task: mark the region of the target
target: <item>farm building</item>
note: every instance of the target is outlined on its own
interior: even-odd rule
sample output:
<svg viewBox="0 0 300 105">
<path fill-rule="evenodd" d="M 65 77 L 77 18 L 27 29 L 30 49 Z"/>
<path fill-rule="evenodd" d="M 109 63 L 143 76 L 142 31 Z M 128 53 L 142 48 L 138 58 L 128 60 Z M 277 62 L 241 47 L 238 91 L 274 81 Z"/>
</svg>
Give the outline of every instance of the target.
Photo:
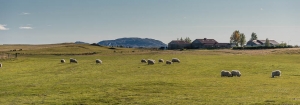
<svg viewBox="0 0 300 105">
<path fill-rule="evenodd" d="M 176 40 L 171 41 L 168 45 L 168 49 L 178 49 L 187 48 L 198 49 L 213 48 L 230 48 L 233 46 L 229 43 L 219 43 L 214 39 L 209 39 L 205 38 L 203 39 L 195 39 L 192 43 L 188 43 L 184 41 Z"/>
<path fill-rule="evenodd" d="M 178 40 L 174 40 L 169 43 L 168 44 L 168 49 L 177 49 L 190 48 L 191 46 L 191 44 L 187 42 Z"/>
<path fill-rule="evenodd" d="M 247 42 L 246 46 L 249 47 L 263 46 L 265 46 L 266 40 L 251 40 Z M 270 46 L 277 46 L 280 44 L 274 40 L 269 40 Z"/>
<path fill-rule="evenodd" d="M 191 46 L 192 46 L 193 49 L 210 48 L 231 48 L 231 44 L 229 43 L 219 43 L 214 39 L 209 39 L 205 38 L 203 39 L 197 39 L 193 41 Z"/>
<path fill-rule="evenodd" d="M 215 44 L 219 43 L 215 40 L 213 39 L 209 39 L 205 38 L 203 39 L 195 39 L 192 43 L 192 48 L 196 49 L 203 48 L 210 48 L 215 47 Z"/>
</svg>

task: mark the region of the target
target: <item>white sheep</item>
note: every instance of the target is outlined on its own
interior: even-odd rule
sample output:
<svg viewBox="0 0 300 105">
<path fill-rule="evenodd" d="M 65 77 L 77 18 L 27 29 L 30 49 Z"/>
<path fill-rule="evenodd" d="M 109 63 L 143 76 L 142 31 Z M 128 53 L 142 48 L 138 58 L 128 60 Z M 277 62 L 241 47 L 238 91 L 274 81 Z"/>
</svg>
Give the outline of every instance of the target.
<svg viewBox="0 0 300 105">
<path fill-rule="evenodd" d="M 70 58 L 70 63 L 78 63 L 76 59 Z"/>
<path fill-rule="evenodd" d="M 231 72 L 232 76 L 235 76 L 240 77 L 241 76 L 241 72 L 238 70 L 232 70 Z"/>
<path fill-rule="evenodd" d="M 63 59 L 61 59 L 61 63 L 65 63 L 65 60 Z"/>
<path fill-rule="evenodd" d="M 273 70 L 271 74 L 272 76 L 273 79 L 275 76 L 281 76 L 281 71 L 279 70 L 274 70 L 274 72 Z"/>
<path fill-rule="evenodd" d="M 163 63 L 165 61 L 162 59 L 158 59 L 160 60 L 158 61 Z"/>
<path fill-rule="evenodd" d="M 228 77 L 232 77 L 232 76 L 231 72 L 224 70 L 222 70 L 221 73 L 221 77 L 225 77 L 223 76 Z"/>
<path fill-rule="evenodd" d="M 155 64 L 155 60 L 149 59 L 148 59 L 147 63 L 148 61 L 148 65 L 154 65 Z"/>
<path fill-rule="evenodd" d="M 147 63 L 147 60 L 143 59 L 140 61 L 143 63 Z"/>
<path fill-rule="evenodd" d="M 180 63 L 180 60 L 177 58 L 172 58 L 172 62 L 176 62 Z"/>
<path fill-rule="evenodd" d="M 102 60 L 98 59 L 96 59 L 96 64 L 102 64 Z"/>
<path fill-rule="evenodd" d="M 166 64 L 172 64 L 172 62 L 168 60 L 166 60 Z"/>
<path fill-rule="evenodd" d="M 3 66 L 1 62 L 0 64 L 0 68 Z"/>
</svg>

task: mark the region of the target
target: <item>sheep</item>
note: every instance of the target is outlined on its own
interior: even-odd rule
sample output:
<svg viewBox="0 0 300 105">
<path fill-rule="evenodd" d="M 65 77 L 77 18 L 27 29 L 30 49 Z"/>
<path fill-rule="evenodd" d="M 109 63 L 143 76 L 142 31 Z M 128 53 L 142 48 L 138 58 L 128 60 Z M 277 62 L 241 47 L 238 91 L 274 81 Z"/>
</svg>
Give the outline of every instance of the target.
<svg viewBox="0 0 300 105">
<path fill-rule="evenodd" d="M 148 65 L 154 65 L 155 64 L 155 60 L 149 59 L 148 59 L 147 63 L 148 61 Z"/>
<path fill-rule="evenodd" d="M 102 61 L 100 59 L 96 59 L 96 64 L 102 64 Z"/>
<path fill-rule="evenodd" d="M 166 60 L 166 64 L 172 64 L 172 62 L 168 60 Z"/>
<path fill-rule="evenodd" d="M 279 70 L 274 70 L 274 72 L 273 70 L 271 74 L 272 76 L 273 79 L 275 76 L 281 76 L 281 71 Z"/>
<path fill-rule="evenodd" d="M 0 68 L 3 66 L 1 62 L 0 64 Z"/>
<path fill-rule="evenodd" d="M 62 62 L 60 63 L 65 63 L 65 60 L 63 59 L 59 60 Z"/>
<path fill-rule="evenodd" d="M 180 63 L 180 60 L 177 58 L 172 58 L 172 62 L 176 62 Z"/>
<path fill-rule="evenodd" d="M 70 63 L 78 63 L 76 59 L 70 58 Z"/>
<path fill-rule="evenodd" d="M 158 61 L 163 63 L 165 61 L 162 59 L 158 59 L 160 60 Z"/>
<path fill-rule="evenodd" d="M 143 63 L 147 63 L 147 60 L 143 59 L 140 61 Z"/>
<path fill-rule="evenodd" d="M 222 70 L 221 73 L 221 77 L 225 77 L 223 76 L 228 77 L 232 77 L 232 76 L 231 72 L 224 70 Z"/>
<path fill-rule="evenodd" d="M 232 76 L 235 76 L 240 77 L 241 76 L 241 72 L 238 70 L 232 70 L 231 72 Z"/>
</svg>

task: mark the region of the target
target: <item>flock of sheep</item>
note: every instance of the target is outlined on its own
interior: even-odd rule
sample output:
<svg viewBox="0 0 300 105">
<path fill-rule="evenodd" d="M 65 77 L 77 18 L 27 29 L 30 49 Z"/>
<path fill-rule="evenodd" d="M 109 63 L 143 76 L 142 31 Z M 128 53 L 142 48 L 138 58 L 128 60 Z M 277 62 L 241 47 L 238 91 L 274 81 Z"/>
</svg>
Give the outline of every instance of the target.
<svg viewBox="0 0 300 105">
<path fill-rule="evenodd" d="M 70 58 L 70 63 L 78 63 L 78 61 L 76 59 L 72 58 Z M 102 61 L 100 59 L 96 59 L 96 64 L 102 64 Z M 60 59 L 61 63 L 65 63 L 66 62 L 65 59 L 61 59 L 61 61 Z"/>
<path fill-rule="evenodd" d="M 233 70 L 230 72 L 231 71 L 222 70 L 221 73 L 221 77 L 231 77 L 235 76 L 239 77 L 241 76 L 241 72 L 238 70 Z M 147 59 L 142 59 L 141 62 L 144 63 L 148 63 L 148 65 L 153 65 L 155 64 L 155 60 L 151 59 L 145 60 Z M 275 70 L 276 71 L 272 71 L 271 75 L 273 79 L 276 76 L 281 76 L 281 71 L 279 70 Z M 172 58 L 172 60 L 171 61 L 167 60 L 166 59 L 166 64 L 174 64 L 172 63 L 176 62 L 180 63 L 180 60 L 177 58 Z M 76 59 L 72 58 L 70 58 L 70 63 L 78 63 L 78 61 Z M 100 59 L 96 59 L 96 64 L 102 64 L 102 61 Z M 164 60 L 163 59 L 159 59 L 158 62 L 164 63 Z M 61 59 L 61 63 L 65 63 L 66 62 L 65 59 Z M 3 66 L 1 62 L 0 64 L 0 69 Z"/>
<path fill-rule="evenodd" d="M 144 63 L 148 63 L 148 65 L 154 65 L 155 64 L 155 60 L 151 59 L 145 60 L 147 59 L 142 59 L 141 62 Z M 172 60 L 171 61 L 167 60 L 166 59 L 166 64 L 173 64 L 171 63 L 176 62 L 180 63 L 180 60 L 177 58 L 172 58 Z M 162 59 L 157 60 L 162 63 L 164 63 L 164 60 Z"/>
<path fill-rule="evenodd" d="M 233 70 L 230 72 L 231 71 L 222 70 L 221 73 L 221 77 L 231 77 L 235 76 L 240 77 L 241 76 L 241 72 L 238 70 Z M 273 79 L 275 76 L 281 76 L 281 71 L 279 70 L 275 70 L 276 71 L 272 71 L 271 75 Z"/>
<path fill-rule="evenodd" d="M 241 76 L 241 72 L 238 70 L 233 70 L 230 72 L 231 71 L 222 70 L 221 73 L 221 77 L 231 77 L 235 76 L 239 77 Z M 152 65 L 155 64 L 155 60 L 151 59 L 145 60 L 147 59 L 142 59 L 141 62 L 144 63 L 148 63 L 148 65 Z M 271 75 L 273 79 L 275 76 L 279 76 L 281 75 L 281 71 L 279 70 L 274 70 L 276 71 L 272 71 Z M 180 60 L 177 58 L 172 58 L 172 59 L 171 61 L 167 60 L 166 63 L 167 64 L 173 64 L 171 63 L 176 62 L 180 63 Z M 158 61 L 163 63 L 164 61 L 163 59 L 159 59 Z"/>
<path fill-rule="evenodd" d="M 222 70 L 221 73 L 221 77 L 225 77 L 223 76 L 227 77 L 231 77 L 235 76 L 240 77 L 241 76 L 241 72 L 238 70 L 233 70 L 230 72 L 231 71 Z"/>
</svg>

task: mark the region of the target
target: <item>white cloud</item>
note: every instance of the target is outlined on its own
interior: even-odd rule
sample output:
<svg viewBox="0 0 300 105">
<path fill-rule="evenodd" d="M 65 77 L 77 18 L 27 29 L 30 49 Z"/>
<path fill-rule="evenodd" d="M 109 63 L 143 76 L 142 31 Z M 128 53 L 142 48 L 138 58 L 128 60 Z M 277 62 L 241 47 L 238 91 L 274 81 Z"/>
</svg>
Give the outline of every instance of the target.
<svg viewBox="0 0 300 105">
<path fill-rule="evenodd" d="M 19 27 L 19 29 L 34 29 L 32 27 L 26 26 L 24 27 Z"/>
<path fill-rule="evenodd" d="M 261 12 L 263 9 L 264 8 L 260 8 Z"/>
<path fill-rule="evenodd" d="M 4 27 L 7 25 L 4 25 L 0 24 L 0 30 L 9 30 L 9 28 Z"/>
<path fill-rule="evenodd" d="M 23 12 L 20 14 L 25 15 L 29 15 L 31 13 Z"/>
</svg>

